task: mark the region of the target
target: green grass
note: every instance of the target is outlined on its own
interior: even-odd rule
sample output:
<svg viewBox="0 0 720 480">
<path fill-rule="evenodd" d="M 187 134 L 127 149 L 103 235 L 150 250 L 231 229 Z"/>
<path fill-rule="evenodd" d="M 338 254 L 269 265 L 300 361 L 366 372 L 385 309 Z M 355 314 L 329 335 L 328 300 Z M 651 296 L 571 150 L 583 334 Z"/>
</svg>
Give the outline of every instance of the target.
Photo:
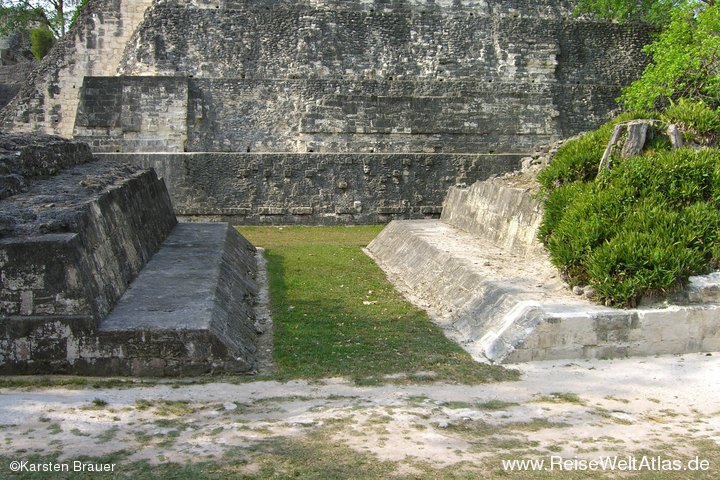
<svg viewBox="0 0 720 480">
<path fill-rule="evenodd" d="M 90 377 L 84 377 L 60 375 L 58 376 L 8 376 L 0 377 L 0 388 L 43 388 L 62 387 L 70 389 L 82 389 L 93 388 L 97 389 L 114 388 L 120 389 L 125 388 L 144 387 L 153 386 L 161 382 L 156 379 L 114 378 L 101 379 Z"/>
<path fill-rule="evenodd" d="M 363 384 L 383 382 L 386 375 L 431 371 L 437 374 L 435 378 L 416 377 L 401 377 L 406 381 L 439 381 L 466 383 L 476 383 L 517 378 L 517 372 L 476 362 L 456 344 L 448 340 L 424 312 L 412 306 L 392 287 L 381 270 L 360 250 L 378 234 L 382 226 L 355 227 L 242 227 L 238 230 L 254 244 L 266 249 L 275 337 L 274 357 L 277 364 L 279 379 L 345 377 Z"/>
</svg>

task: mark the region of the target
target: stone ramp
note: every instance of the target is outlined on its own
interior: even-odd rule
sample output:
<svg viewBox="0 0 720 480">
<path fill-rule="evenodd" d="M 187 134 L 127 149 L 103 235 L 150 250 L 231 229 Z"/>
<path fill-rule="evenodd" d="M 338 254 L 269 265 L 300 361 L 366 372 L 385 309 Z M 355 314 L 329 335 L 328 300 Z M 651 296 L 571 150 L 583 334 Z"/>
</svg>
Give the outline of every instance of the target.
<svg viewBox="0 0 720 480">
<path fill-rule="evenodd" d="M 498 362 L 512 362 L 569 358 L 609 358 L 623 356 L 720 350 L 720 305 L 717 301 L 717 285 L 712 276 L 692 278 L 685 305 L 674 305 L 666 308 L 650 307 L 626 310 L 601 307 L 568 291 L 533 236 L 538 224 L 534 220 L 540 211 L 523 190 L 508 189 L 495 181 L 475 183 L 470 189 L 451 189 L 441 220 L 394 221 L 368 246 L 367 251 L 400 289 L 417 304 L 428 309 L 449 335 L 477 358 Z M 473 234 L 446 222 L 450 221 L 469 229 Z"/>
<path fill-rule="evenodd" d="M 256 273 L 255 248 L 231 227 L 225 223 L 201 224 L 182 223 L 177 225 L 152 259 L 125 293 L 109 316 L 100 323 L 98 330 L 100 339 L 119 345 L 118 357 L 131 359 L 122 368 L 132 374 L 202 373 L 213 370 L 249 372 L 255 368 L 255 317 L 253 306 L 257 291 L 254 279 Z"/>
</svg>

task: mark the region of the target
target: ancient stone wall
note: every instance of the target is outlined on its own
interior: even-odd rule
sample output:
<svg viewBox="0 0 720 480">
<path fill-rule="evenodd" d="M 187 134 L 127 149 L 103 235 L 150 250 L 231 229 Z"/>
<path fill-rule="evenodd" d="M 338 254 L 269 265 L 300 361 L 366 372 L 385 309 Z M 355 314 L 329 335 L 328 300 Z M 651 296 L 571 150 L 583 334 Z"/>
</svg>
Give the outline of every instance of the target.
<svg viewBox="0 0 720 480">
<path fill-rule="evenodd" d="M 2 288 L 0 292 L 0 316 L 62 315 L 86 316 L 98 321 L 107 314 L 160 245 L 176 222 L 167 192 L 153 172 L 126 165 L 95 162 L 87 146 L 52 138 L 46 147 L 46 138 L 33 136 L 31 141 L 22 141 L 15 137 L 0 136 L 0 151 L 9 151 L 4 157 L 19 158 L 23 162 L 14 164 L 15 175 L 23 177 L 21 186 L 0 202 L 0 267 L 2 271 Z M 14 165 L 9 161 L 4 161 L 6 168 Z"/>
<path fill-rule="evenodd" d="M 251 372 L 255 367 L 254 299 L 257 289 L 255 282 L 255 248 L 227 224 L 177 224 L 166 188 L 153 171 L 122 163 L 96 161 L 87 145 L 42 135 L 0 135 L 0 169 L 6 178 L 15 180 L 0 198 L 0 374 L 65 373 L 100 375 L 166 375 L 206 373 L 213 371 Z"/>
<path fill-rule="evenodd" d="M 187 138 L 188 94 L 188 82 L 186 78 L 128 77 L 86 77 L 84 81 L 74 131 L 74 138 L 87 143 L 96 151 L 183 151 Z"/>
<path fill-rule="evenodd" d="M 284 221 L 308 223 L 364 222 L 437 215 L 446 187 L 466 181 L 457 157 L 431 156 L 449 154 L 531 154 L 538 146 L 597 126 L 612 113 L 619 90 L 639 75 L 647 60 L 640 48 L 651 38 L 646 28 L 587 21 L 572 16 L 568 1 L 519 2 L 512 0 L 361 0 L 166 0 L 138 2 L 95 0 L 70 36 L 43 63 L 35 78 L 2 114 L 0 121 L 7 129 L 53 131 L 89 142 L 94 152 L 141 153 L 132 160 L 150 166 L 146 152 L 207 154 L 160 161 L 178 213 L 194 215 L 233 215 L 233 221 L 278 223 Z M 383 166 L 381 177 L 370 177 L 362 171 L 381 157 L 355 157 L 354 154 L 426 154 L 433 168 L 404 175 L 406 158 L 416 166 L 426 161 L 418 157 L 396 157 Z M 515 156 L 507 156 L 508 163 L 466 177 L 470 182 L 517 167 Z M 344 154 L 316 160 L 314 154 Z"/>
<path fill-rule="evenodd" d="M 363 134 L 377 122 L 381 134 L 426 133 L 412 130 L 413 120 L 396 122 L 400 107 L 416 108 L 406 97 L 419 98 L 420 112 L 441 109 L 436 127 L 445 119 L 444 109 L 455 109 L 464 129 L 481 136 L 490 124 L 483 116 L 487 115 L 518 124 L 511 133 L 542 129 L 560 137 L 594 125 L 606 117 L 621 86 L 636 78 L 645 63 L 640 48 L 648 39 L 648 32 L 641 28 L 583 21 L 570 17 L 566 2 L 457 1 L 453 2 L 393 1 L 357 2 L 335 1 L 141 1 L 97 0 L 92 2 L 74 31 L 47 58 L 33 80 L 2 115 L 3 125 L 16 130 L 39 130 L 71 135 L 82 81 L 84 76 L 184 76 L 226 80 L 213 84 L 197 85 L 202 108 L 220 124 L 229 119 L 231 125 L 217 132 L 217 138 L 207 139 L 208 123 L 202 123 L 189 148 L 230 150 L 249 141 L 228 134 L 233 123 L 227 112 L 238 104 L 239 98 L 216 113 L 213 109 L 237 89 L 248 103 L 240 110 L 247 112 L 270 106 L 268 117 L 278 112 L 291 128 L 272 127 L 272 122 L 250 115 L 262 127 L 254 131 L 256 150 L 274 142 L 285 149 L 289 141 L 294 151 L 351 144 L 359 138 L 342 138 L 346 133 Z M 358 114 L 346 124 L 338 125 L 337 102 L 357 102 Z M 385 141 L 407 149 L 408 140 L 400 136 Z M 388 106 L 389 113 L 373 111 L 372 103 Z M 337 142 L 316 134 L 341 133 Z M 130 147 L 139 146 L 133 133 L 126 135 Z M 145 105 L 154 105 L 163 95 L 144 99 Z M 371 137 L 357 148 L 383 141 Z M 511 112 L 492 110 L 501 102 Z M 81 114 L 79 127 L 91 126 Z M 478 144 L 468 137 L 468 151 Z M 292 79 L 309 81 L 304 85 L 287 81 Z M 467 82 L 444 87 L 441 82 Z M 323 85 L 310 81 L 319 79 L 329 81 Z"/>
<path fill-rule="evenodd" d="M 175 120 L 164 122 L 167 126 L 187 123 L 187 140 L 178 135 L 178 128 L 153 131 L 158 142 L 137 142 L 135 132 L 107 128 L 104 123 L 94 125 L 95 109 L 106 107 L 92 93 L 140 83 L 145 79 L 88 79 L 81 103 L 75 135 L 91 142 L 96 151 L 385 152 L 530 152 L 533 147 L 595 127 L 609 116 L 621 87 L 638 76 L 646 58 L 639 48 L 649 39 L 647 29 L 576 20 L 560 4 L 554 16 L 538 6 L 515 8 L 511 2 L 459 2 L 445 7 L 419 2 L 190 2 L 164 1 L 154 5 L 133 37 L 118 72 L 130 76 L 167 76 L 166 83 L 179 83 L 178 76 L 189 77 L 187 115 L 178 111 Z M 131 112 L 150 105 L 162 109 L 169 101 L 165 91 L 157 91 L 154 96 L 142 96 L 143 107 L 125 96 L 117 107 Z"/>
<path fill-rule="evenodd" d="M 468 184 L 519 168 L 521 155 L 435 154 L 254 154 L 250 153 L 124 154 L 96 154 L 101 159 L 123 163 L 128 162 L 155 169 L 167 185 L 177 214 L 196 217 L 215 216 L 237 224 L 333 224 L 384 223 L 396 218 L 429 218 L 439 216 L 447 189 L 457 184 Z"/>
<path fill-rule="evenodd" d="M 85 76 L 100 76 L 116 74 L 128 42 L 153 0 L 90 0 L 78 19 L 75 26 L 53 49 L 44 59 L 13 100 L 0 113 L 0 128 L 20 132 L 40 132 L 59 135 L 68 138 L 72 136 L 78 101 L 78 94 Z"/>
<path fill-rule="evenodd" d="M 489 182 L 477 182 L 469 188 L 461 188 L 451 187 L 443 203 L 441 221 L 459 229 L 489 241 L 493 244 L 519 256 L 542 255 L 543 248 L 536 236 L 543 216 L 540 204 L 524 190 L 504 187 L 501 183 Z"/>
</svg>

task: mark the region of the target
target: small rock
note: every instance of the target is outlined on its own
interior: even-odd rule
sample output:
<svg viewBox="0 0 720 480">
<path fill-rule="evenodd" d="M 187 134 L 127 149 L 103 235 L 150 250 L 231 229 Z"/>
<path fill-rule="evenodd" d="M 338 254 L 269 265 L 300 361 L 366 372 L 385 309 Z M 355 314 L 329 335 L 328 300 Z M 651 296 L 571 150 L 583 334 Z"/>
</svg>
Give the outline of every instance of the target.
<svg viewBox="0 0 720 480">
<path fill-rule="evenodd" d="M 586 286 L 583 290 L 583 294 L 586 298 L 591 299 L 595 297 L 596 293 L 596 289 L 591 286 Z"/>
<path fill-rule="evenodd" d="M 233 402 L 227 402 L 223 404 L 223 406 L 226 411 L 230 411 L 235 410 L 238 408 L 237 404 Z"/>
<path fill-rule="evenodd" d="M 683 139 L 682 134 L 677 126 L 673 124 L 668 125 L 667 134 L 670 140 L 673 149 L 681 148 L 683 145 Z"/>
<path fill-rule="evenodd" d="M 582 288 L 578 286 L 574 286 L 572 289 L 572 293 L 579 296 L 583 294 L 583 290 Z"/>
</svg>

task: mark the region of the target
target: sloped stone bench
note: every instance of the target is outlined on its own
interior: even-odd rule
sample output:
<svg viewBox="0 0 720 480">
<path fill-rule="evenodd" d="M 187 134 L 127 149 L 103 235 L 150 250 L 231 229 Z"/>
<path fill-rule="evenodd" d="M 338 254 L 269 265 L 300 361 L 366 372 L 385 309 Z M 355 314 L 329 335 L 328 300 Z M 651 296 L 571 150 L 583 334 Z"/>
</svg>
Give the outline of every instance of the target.
<svg viewBox="0 0 720 480">
<path fill-rule="evenodd" d="M 198 224 L 179 223 L 173 230 L 161 247 L 125 293 L 109 316 L 101 321 L 98 328 L 98 337 L 101 343 L 115 346 L 112 360 L 97 359 L 95 363 L 108 364 L 111 370 L 134 375 L 149 374 L 205 373 L 209 371 L 247 372 L 254 370 L 256 347 L 255 314 L 253 308 L 258 290 L 254 280 L 256 272 L 255 248 L 226 223 Z"/>
<path fill-rule="evenodd" d="M 167 375 L 204 373 L 213 371 L 252 372 L 255 362 L 254 300 L 256 293 L 254 247 L 226 224 L 178 224 L 165 186 L 153 170 L 94 160 L 86 145 L 51 137 L 13 137 L 0 135 L 0 160 L 9 185 L 0 201 L 0 374 L 67 373 L 94 375 Z"/>
<path fill-rule="evenodd" d="M 476 357 L 500 363 L 570 358 L 607 358 L 635 355 L 647 355 L 720 350 L 720 303 L 718 299 L 717 274 L 692 278 L 684 304 L 665 307 L 646 307 L 629 310 L 602 307 L 569 292 L 535 238 L 541 215 L 540 208 L 525 191 L 506 187 L 494 180 L 476 183 L 469 189 L 451 188 L 440 220 L 394 221 L 367 247 L 367 251 L 400 289 L 416 303 L 428 309 L 449 334 Z"/>
</svg>

